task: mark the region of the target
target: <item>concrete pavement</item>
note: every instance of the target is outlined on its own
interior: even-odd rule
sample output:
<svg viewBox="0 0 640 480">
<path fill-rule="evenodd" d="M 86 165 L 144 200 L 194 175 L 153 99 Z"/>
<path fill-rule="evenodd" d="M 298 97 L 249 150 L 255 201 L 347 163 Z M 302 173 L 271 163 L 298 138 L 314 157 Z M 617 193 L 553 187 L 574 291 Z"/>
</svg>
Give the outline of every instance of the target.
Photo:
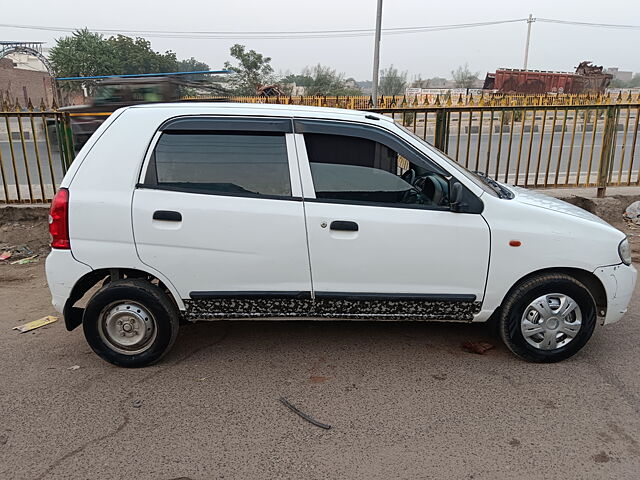
<svg viewBox="0 0 640 480">
<path fill-rule="evenodd" d="M 444 478 L 467 479 L 525 478 L 530 479 L 637 478 L 640 471 L 640 361 L 640 297 L 637 291 L 628 315 L 619 324 L 598 328 L 586 349 L 570 360 L 552 365 L 529 364 L 517 359 L 481 325 L 420 323 L 330 322 L 217 322 L 183 326 L 172 352 L 158 366 L 129 371 L 106 364 L 90 351 L 80 329 L 68 333 L 61 322 L 22 335 L 10 329 L 16 325 L 52 313 L 41 263 L 33 265 L 0 266 L 0 479 L 244 479 L 251 478 L 334 479 Z M 333 429 L 323 430 L 308 423 L 277 402 L 280 395 Z M 489 341 L 496 346 L 485 355 L 466 353 L 459 345 L 468 341 Z"/>
</svg>

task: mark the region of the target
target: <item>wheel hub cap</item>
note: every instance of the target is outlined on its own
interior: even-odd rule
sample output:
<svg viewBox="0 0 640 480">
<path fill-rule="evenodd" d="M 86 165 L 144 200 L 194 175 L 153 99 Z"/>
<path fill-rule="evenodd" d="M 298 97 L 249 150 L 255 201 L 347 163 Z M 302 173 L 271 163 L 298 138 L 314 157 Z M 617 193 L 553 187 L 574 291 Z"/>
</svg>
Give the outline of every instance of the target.
<svg viewBox="0 0 640 480">
<path fill-rule="evenodd" d="M 546 327 L 547 329 L 556 330 L 559 326 L 559 320 L 556 318 L 551 318 L 546 321 Z"/>
<path fill-rule="evenodd" d="M 536 348 L 544 350 L 553 350 L 564 346 L 571 342 L 579 333 L 582 322 L 582 314 L 577 302 L 567 295 L 556 293 L 540 296 L 529 304 L 523 314 L 521 321 L 521 331 L 528 344 Z"/>
<path fill-rule="evenodd" d="M 133 301 L 124 301 L 111 304 L 102 311 L 99 322 L 99 332 L 101 339 L 117 352 L 130 355 L 141 353 L 150 347 L 157 334 L 156 323 L 155 319 L 148 309 Z"/>
</svg>

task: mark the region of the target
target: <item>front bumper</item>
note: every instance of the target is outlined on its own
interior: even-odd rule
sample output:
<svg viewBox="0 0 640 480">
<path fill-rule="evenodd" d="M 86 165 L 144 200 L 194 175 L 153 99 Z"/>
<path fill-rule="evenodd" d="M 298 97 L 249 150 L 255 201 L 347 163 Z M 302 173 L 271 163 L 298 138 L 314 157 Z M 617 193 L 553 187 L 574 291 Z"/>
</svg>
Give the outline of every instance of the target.
<svg viewBox="0 0 640 480">
<path fill-rule="evenodd" d="M 609 324 L 614 323 L 621 319 L 626 312 L 634 290 L 637 277 L 637 271 L 633 265 L 629 266 L 622 264 L 618 265 L 599 267 L 593 272 L 601 281 L 605 289 L 607 297 L 607 310 L 602 324 Z"/>
</svg>

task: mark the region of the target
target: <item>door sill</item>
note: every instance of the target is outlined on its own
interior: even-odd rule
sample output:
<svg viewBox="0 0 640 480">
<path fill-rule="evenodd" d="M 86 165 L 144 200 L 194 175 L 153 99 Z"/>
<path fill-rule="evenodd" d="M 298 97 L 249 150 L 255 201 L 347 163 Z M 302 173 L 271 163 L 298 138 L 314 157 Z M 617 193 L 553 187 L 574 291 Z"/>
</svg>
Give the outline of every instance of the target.
<svg viewBox="0 0 640 480">
<path fill-rule="evenodd" d="M 224 319 L 265 319 L 288 320 L 294 319 L 315 320 L 324 319 L 347 320 L 410 320 L 473 321 L 475 315 L 480 312 L 482 302 L 476 301 L 474 296 L 469 296 L 475 299 L 463 301 L 456 299 L 391 299 L 385 300 L 364 298 L 318 298 L 314 300 L 294 297 L 284 298 L 265 297 L 233 298 L 222 297 L 205 299 L 188 299 L 184 301 L 187 309 L 182 313 L 187 320 Z"/>
</svg>

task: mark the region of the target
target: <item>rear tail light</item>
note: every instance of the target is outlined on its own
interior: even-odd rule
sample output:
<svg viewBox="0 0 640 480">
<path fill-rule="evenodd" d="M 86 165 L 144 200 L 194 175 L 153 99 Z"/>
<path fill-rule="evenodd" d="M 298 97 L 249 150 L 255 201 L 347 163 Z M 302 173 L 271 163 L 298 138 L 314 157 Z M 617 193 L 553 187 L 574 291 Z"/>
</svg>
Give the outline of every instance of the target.
<svg viewBox="0 0 640 480">
<path fill-rule="evenodd" d="M 68 209 L 69 193 L 66 188 L 60 188 L 52 201 L 49 217 L 49 231 L 52 237 L 51 244 L 51 248 L 62 249 L 70 249 L 70 243 L 68 231 Z"/>
</svg>

